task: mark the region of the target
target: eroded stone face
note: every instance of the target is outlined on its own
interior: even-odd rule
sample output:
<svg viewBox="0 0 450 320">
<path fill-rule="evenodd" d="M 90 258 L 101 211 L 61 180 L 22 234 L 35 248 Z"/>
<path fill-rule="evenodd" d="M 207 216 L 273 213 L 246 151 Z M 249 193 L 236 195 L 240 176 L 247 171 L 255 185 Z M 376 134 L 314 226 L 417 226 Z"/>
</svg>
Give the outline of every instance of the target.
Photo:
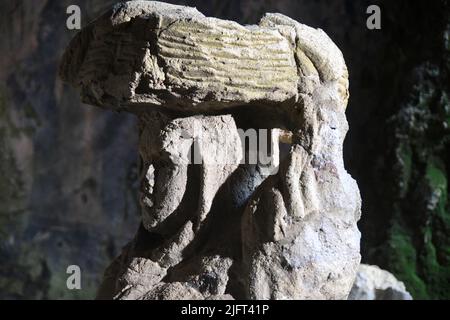
<svg viewBox="0 0 450 320">
<path fill-rule="evenodd" d="M 359 232 L 356 225 L 360 214 L 360 197 L 356 183 L 345 170 L 342 157 L 342 146 L 348 127 L 345 116 L 348 93 L 348 75 L 342 54 L 323 31 L 310 28 L 280 14 L 265 14 L 258 26 L 242 26 L 234 22 L 205 17 L 195 9 L 156 2 L 134 1 L 119 4 L 79 33 L 66 51 L 61 66 L 61 78 L 80 88 L 85 102 L 108 109 L 132 112 L 140 118 L 141 191 L 142 225 L 136 237 L 106 271 L 99 297 L 122 299 L 227 299 L 231 298 L 270 299 L 345 299 L 350 291 L 359 263 Z M 265 140 L 258 136 L 256 145 L 247 147 L 248 139 L 242 132 L 267 130 L 269 136 Z M 268 161 L 249 162 L 253 155 L 260 155 L 265 144 L 269 146 Z"/>
</svg>

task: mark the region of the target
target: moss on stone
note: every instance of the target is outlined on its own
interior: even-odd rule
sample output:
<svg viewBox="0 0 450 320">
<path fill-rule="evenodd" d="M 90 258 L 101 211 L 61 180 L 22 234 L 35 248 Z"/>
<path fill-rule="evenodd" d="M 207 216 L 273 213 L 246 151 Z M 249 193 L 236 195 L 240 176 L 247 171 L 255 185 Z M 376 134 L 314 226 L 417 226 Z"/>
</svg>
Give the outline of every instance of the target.
<svg viewBox="0 0 450 320">
<path fill-rule="evenodd" d="M 430 222 L 424 227 L 424 242 L 423 251 L 421 257 L 421 262 L 423 266 L 423 277 L 425 278 L 432 293 L 432 297 L 438 299 L 444 299 L 450 297 L 450 288 L 448 285 L 450 282 L 450 257 L 449 253 L 450 243 L 450 214 L 448 206 L 448 187 L 447 176 L 444 165 L 440 159 L 431 158 L 427 165 L 426 174 L 428 184 L 432 194 L 430 208 Z"/>
<path fill-rule="evenodd" d="M 424 281 L 417 275 L 417 253 L 412 241 L 411 237 L 406 230 L 406 229 L 396 222 L 391 228 L 389 233 L 390 235 L 388 250 L 388 262 L 392 272 L 402 281 L 407 284 L 408 289 L 414 298 L 425 299 L 429 297 Z"/>
</svg>

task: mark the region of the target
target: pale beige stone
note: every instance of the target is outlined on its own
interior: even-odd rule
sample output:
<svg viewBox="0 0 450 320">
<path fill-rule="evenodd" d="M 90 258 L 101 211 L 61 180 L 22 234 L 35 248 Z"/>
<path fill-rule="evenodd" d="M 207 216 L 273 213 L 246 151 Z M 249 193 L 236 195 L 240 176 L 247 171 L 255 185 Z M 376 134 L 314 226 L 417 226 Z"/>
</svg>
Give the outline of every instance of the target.
<svg viewBox="0 0 450 320">
<path fill-rule="evenodd" d="M 356 279 L 354 283 L 348 299 L 351 300 L 412 300 L 412 296 L 406 289 L 404 283 L 398 280 L 394 275 L 387 271 L 382 269 L 377 266 L 361 264 L 359 267 Z"/>
<path fill-rule="evenodd" d="M 354 281 L 360 260 L 359 249 L 360 235 L 356 224 L 360 216 L 361 202 L 357 185 L 344 168 L 342 144 L 348 129 L 345 113 L 348 97 L 348 73 L 341 51 L 323 31 L 311 28 L 280 14 L 266 14 L 257 25 L 243 26 L 235 22 L 206 17 L 195 9 L 150 1 L 133 1 L 119 4 L 81 31 L 70 44 L 62 60 L 60 72 L 63 79 L 81 90 L 81 96 L 86 103 L 113 110 L 133 112 L 140 118 L 141 200 L 143 226 L 135 238 L 107 271 L 99 297 L 126 299 L 346 299 Z M 243 148 L 245 140 L 239 134 L 239 129 L 269 129 L 270 164 L 241 163 L 254 151 Z M 203 161 L 196 165 L 189 164 L 192 148 L 201 145 L 194 154 Z"/>
</svg>

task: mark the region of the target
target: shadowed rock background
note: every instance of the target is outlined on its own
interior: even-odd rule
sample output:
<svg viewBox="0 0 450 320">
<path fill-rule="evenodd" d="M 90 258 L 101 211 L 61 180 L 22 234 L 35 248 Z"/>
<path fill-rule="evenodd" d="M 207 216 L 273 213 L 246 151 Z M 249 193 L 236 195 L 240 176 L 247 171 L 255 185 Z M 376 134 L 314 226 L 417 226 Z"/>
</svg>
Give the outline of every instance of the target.
<svg viewBox="0 0 450 320">
<path fill-rule="evenodd" d="M 80 103 L 78 92 L 61 83 L 57 76 L 57 68 L 62 52 L 76 32 L 66 28 L 66 7 L 75 3 L 81 7 L 83 26 L 117 1 L 67 0 L 7 0 L 0 3 L 1 48 L 0 71 L 0 299 L 93 298 L 104 269 L 134 235 L 139 223 L 137 196 L 137 129 L 134 117 L 95 109 Z M 202 1 L 165 1 L 193 6 L 206 15 L 248 23 L 256 23 L 265 12 L 280 12 L 310 26 L 322 28 L 342 50 L 350 73 L 350 99 L 347 114 L 350 127 L 345 146 L 346 167 L 359 184 L 363 201 L 361 222 L 363 262 L 379 265 L 403 281 L 414 298 L 435 299 L 450 298 L 450 219 L 447 184 L 450 162 L 450 3 L 444 0 L 413 2 L 408 1 L 298 0 L 224 0 Z M 374 31 L 366 29 L 366 9 L 371 3 L 380 5 L 382 12 L 382 29 Z M 82 291 L 66 289 L 66 267 L 72 264 L 80 265 L 82 272 Z"/>
</svg>

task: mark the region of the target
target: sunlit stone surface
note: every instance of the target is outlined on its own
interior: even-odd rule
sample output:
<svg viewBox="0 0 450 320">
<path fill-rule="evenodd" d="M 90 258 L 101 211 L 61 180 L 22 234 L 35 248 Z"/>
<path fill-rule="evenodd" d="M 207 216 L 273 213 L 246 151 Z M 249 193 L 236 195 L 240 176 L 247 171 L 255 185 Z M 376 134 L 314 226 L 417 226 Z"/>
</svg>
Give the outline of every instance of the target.
<svg viewBox="0 0 450 320">
<path fill-rule="evenodd" d="M 205 17 L 197 9 L 156 2 L 134 1 L 120 4 L 85 28 L 73 39 L 62 60 L 60 72 L 62 79 L 79 88 L 84 102 L 104 108 L 134 113 L 140 120 L 141 187 L 142 226 L 135 238 L 106 271 L 98 298 L 138 299 L 347 299 L 360 262 L 358 222 L 361 204 L 357 184 L 344 169 L 341 147 L 348 128 L 345 113 L 348 96 L 348 72 L 341 52 L 323 31 L 308 27 L 280 14 L 266 14 L 256 26 L 242 26 L 234 22 Z M 266 143 L 251 144 L 242 134 L 267 132 Z M 267 150 L 270 162 L 265 164 L 262 156 Z M 254 154 L 258 155 L 255 163 L 250 161 Z M 260 133 L 255 141 L 263 141 Z"/>
</svg>

